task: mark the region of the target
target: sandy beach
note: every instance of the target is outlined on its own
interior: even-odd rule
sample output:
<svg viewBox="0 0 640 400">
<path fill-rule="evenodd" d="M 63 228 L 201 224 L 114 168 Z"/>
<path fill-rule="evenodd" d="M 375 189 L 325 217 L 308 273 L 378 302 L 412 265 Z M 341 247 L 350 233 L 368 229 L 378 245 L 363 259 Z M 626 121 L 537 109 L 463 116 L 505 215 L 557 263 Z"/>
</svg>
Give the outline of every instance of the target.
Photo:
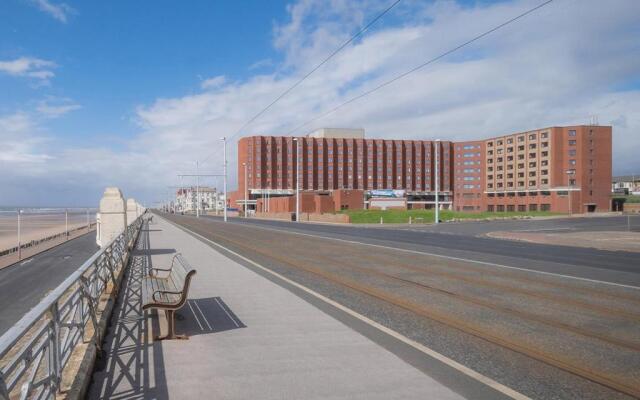
<svg viewBox="0 0 640 400">
<path fill-rule="evenodd" d="M 40 211 L 28 212 L 24 212 L 21 216 L 20 242 L 23 244 L 31 241 L 40 239 L 65 232 L 65 215 L 64 210 L 54 210 L 45 212 Z M 8 249 L 17 245 L 18 241 L 18 221 L 16 212 L 10 212 L 4 211 L 0 213 L 0 251 Z M 87 232 L 87 215 L 85 211 L 70 211 L 68 214 L 68 228 L 71 233 L 70 238 L 83 234 Z M 54 240 L 48 241 L 28 249 L 23 250 L 23 257 L 35 254 L 62 242 L 65 238 L 61 237 Z M 10 262 L 7 258 L 15 259 L 10 261 L 18 261 L 16 257 L 9 256 L 1 257 L 0 268 Z M 91 224 L 95 224 L 95 212 L 89 212 L 89 220 Z M 92 225 L 92 230 L 96 227 Z M 85 228 L 80 230 L 77 228 Z"/>
</svg>

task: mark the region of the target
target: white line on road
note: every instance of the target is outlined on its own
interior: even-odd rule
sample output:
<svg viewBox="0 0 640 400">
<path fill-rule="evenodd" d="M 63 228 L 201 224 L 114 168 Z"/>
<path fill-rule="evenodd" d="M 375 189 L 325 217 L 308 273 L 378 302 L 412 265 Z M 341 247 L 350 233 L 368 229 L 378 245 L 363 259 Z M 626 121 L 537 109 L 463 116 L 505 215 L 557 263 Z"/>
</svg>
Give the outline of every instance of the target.
<svg viewBox="0 0 640 400">
<path fill-rule="evenodd" d="M 319 238 L 347 243 L 357 244 L 392 250 L 406 252 L 416 254 L 421 254 L 457 261 L 461 261 L 502 268 L 529 272 L 544 275 L 554 276 L 578 280 L 586 282 L 595 283 L 627 288 L 631 289 L 640 290 L 640 287 L 636 286 L 585 278 L 562 274 L 535 270 L 526 268 L 509 266 L 490 262 L 444 255 L 422 251 L 399 248 L 345 239 L 341 239 L 325 236 L 298 232 L 278 229 L 261 226 L 256 225 L 253 226 L 263 229 L 284 233 L 288 233 L 310 237 Z"/>
<path fill-rule="evenodd" d="M 398 332 L 384 326 L 319 293 L 259 264 L 252 260 L 237 253 L 232 250 L 182 226 L 176 224 L 170 221 L 164 220 L 178 227 L 205 241 L 226 251 L 258 268 L 297 288 L 363 322 L 410 346 L 419 351 L 476 380 L 509 397 L 516 400 L 532 400 L 532 399 L 492 379 L 449 358 L 442 354 L 406 337 Z"/>
</svg>

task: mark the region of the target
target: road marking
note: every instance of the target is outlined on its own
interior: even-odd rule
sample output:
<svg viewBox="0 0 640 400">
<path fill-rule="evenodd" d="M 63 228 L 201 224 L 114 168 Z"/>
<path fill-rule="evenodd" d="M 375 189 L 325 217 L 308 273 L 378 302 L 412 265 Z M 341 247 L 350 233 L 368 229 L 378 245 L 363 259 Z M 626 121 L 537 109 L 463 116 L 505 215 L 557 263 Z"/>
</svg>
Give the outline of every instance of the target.
<svg viewBox="0 0 640 400">
<path fill-rule="evenodd" d="M 254 224 L 252 226 L 262 229 L 293 234 L 342 242 L 347 243 L 357 244 L 398 251 L 406 252 L 414 254 L 422 254 L 457 261 L 461 261 L 502 268 L 529 272 L 539 274 L 573 279 L 592 283 L 596 283 L 638 290 L 640 290 L 640 287 L 598 280 L 542 271 L 520 267 L 509 266 L 490 262 L 463 258 L 444 255 L 422 251 L 406 249 L 351 240 L 334 238 L 325 236 L 298 232 L 278 229 L 261 226 Z"/>
<path fill-rule="evenodd" d="M 24 261 L 20 263 L 20 265 L 24 265 L 33 261 L 33 258 L 31 258 L 29 259 Z"/>
<path fill-rule="evenodd" d="M 510 232 L 535 232 L 554 231 L 555 231 L 575 230 L 577 228 L 566 227 L 568 228 L 542 228 L 534 229 L 514 230 Z"/>
<path fill-rule="evenodd" d="M 502 384 L 435 351 L 415 341 L 410 339 L 396 331 L 386 327 L 351 309 L 315 291 L 265 267 L 250 259 L 187 228 L 167 220 L 164 220 L 171 224 L 211 244 L 220 248 L 249 263 L 255 267 L 287 283 L 332 306 L 402 342 L 427 355 L 472 378 L 515 400 L 532 400 L 532 399 Z"/>
</svg>

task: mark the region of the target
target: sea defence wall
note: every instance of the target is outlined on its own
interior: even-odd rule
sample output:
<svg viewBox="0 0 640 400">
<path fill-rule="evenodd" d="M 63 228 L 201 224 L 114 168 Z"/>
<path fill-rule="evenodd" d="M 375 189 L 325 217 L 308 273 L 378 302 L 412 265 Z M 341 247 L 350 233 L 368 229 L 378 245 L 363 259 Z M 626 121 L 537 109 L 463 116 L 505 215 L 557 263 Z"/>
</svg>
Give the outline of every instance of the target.
<svg viewBox="0 0 640 400">
<path fill-rule="evenodd" d="M 121 233 L 142 214 L 147 210 L 132 198 L 129 198 L 126 202 L 119 188 L 115 187 L 107 187 L 100 202 L 100 209 L 97 218 L 97 224 L 96 243 L 101 247 L 110 242 Z"/>
</svg>

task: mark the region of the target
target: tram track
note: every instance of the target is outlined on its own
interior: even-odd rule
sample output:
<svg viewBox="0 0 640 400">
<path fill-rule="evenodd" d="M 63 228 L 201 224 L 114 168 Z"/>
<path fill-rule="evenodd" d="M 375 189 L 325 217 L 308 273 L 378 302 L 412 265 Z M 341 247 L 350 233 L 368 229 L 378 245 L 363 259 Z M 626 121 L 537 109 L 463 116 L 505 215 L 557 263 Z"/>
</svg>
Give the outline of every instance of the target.
<svg viewBox="0 0 640 400">
<path fill-rule="evenodd" d="M 552 350 L 536 347 L 507 335 L 498 335 L 471 322 L 459 319 L 423 304 L 389 291 L 344 275 L 321 268 L 308 261 L 295 257 L 281 248 L 269 250 L 267 245 L 261 245 L 259 240 L 247 241 L 246 236 L 239 232 L 217 232 L 204 226 L 196 226 L 192 223 L 186 225 L 194 231 L 222 244 L 232 246 L 246 254 L 256 254 L 284 266 L 311 274 L 332 283 L 390 304 L 427 319 L 435 321 L 498 346 L 511 350 L 622 393 L 640 398 L 640 389 L 636 383 L 625 377 L 614 374 L 608 374 L 560 355 Z M 447 290 L 384 272 L 376 271 L 348 261 L 341 261 L 341 267 L 380 278 L 425 290 L 478 306 L 485 307 L 497 312 L 513 316 L 582 336 L 633 351 L 640 351 L 640 345 L 634 342 L 596 333 L 558 321 L 507 307 L 501 306 L 460 293 Z M 313 253 L 313 257 L 318 261 L 323 261 L 330 265 L 335 264 L 336 260 L 328 256 Z M 404 264 L 403 268 L 426 274 L 425 269 L 415 270 Z M 608 312 L 613 311 L 597 308 L 597 312 Z M 471 280 L 466 283 L 478 284 Z"/>
</svg>

